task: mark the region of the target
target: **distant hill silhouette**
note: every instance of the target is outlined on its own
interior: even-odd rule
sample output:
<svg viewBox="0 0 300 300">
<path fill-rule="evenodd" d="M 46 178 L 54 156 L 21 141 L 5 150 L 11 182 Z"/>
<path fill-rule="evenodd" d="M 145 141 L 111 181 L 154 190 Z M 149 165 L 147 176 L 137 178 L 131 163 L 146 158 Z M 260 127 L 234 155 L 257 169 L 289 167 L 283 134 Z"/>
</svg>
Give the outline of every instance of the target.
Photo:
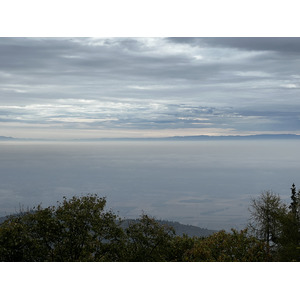
<svg viewBox="0 0 300 300">
<path fill-rule="evenodd" d="M 212 230 L 204 228 L 197 227 L 197 226 L 181 224 L 182 223 L 171 221 L 166 221 L 162 220 L 162 221 L 157 220 L 159 223 L 164 224 L 171 226 L 175 229 L 176 235 L 183 236 L 181 235 L 185 234 L 191 237 L 195 236 L 198 237 L 206 237 L 211 235 L 214 233 L 219 232 L 216 230 Z"/>
<path fill-rule="evenodd" d="M 257 135 L 235 135 L 221 136 L 223 135 L 215 136 L 204 135 L 184 136 L 180 136 L 144 138 L 143 137 L 133 138 L 126 137 L 124 138 L 97 138 L 79 139 L 75 139 L 65 140 L 63 141 L 84 142 L 90 142 L 113 141 L 217 141 L 238 140 L 236 141 L 243 140 L 300 140 L 300 135 L 294 134 L 259 134 Z M 16 138 L 12 137 L 0 136 L 0 141 L 25 141 L 29 142 L 36 141 L 45 142 L 50 141 L 54 142 L 54 141 L 58 142 L 63 140 L 52 138 L 53 139 L 43 138 Z"/>
<path fill-rule="evenodd" d="M 193 136 L 176 136 L 168 138 L 171 140 L 204 140 L 208 141 L 213 140 L 260 140 L 281 139 L 299 139 L 300 135 L 292 134 L 259 134 L 257 135 L 238 135 L 218 136 L 199 135 Z"/>
<path fill-rule="evenodd" d="M 300 135 L 292 134 L 259 134 L 257 135 L 243 135 L 213 136 L 205 135 L 183 136 L 162 137 L 156 138 L 101 138 L 79 139 L 75 139 L 74 141 L 84 142 L 103 141 L 221 141 L 226 140 L 224 141 L 231 140 L 270 140 L 274 139 L 279 140 L 300 139 Z"/>
<path fill-rule="evenodd" d="M 9 140 L 14 140 L 14 138 L 12 137 L 0 136 L 0 140 L 6 141 Z"/>
<path fill-rule="evenodd" d="M 196 226 L 189 225 L 185 225 L 178 222 L 163 220 L 159 220 L 155 219 L 159 224 L 171 226 L 174 228 L 176 235 L 181 236 L 184 234 L 188 235 L 190 237 L 206 237 L 211 235 L 216 232 L 218 231 L 216 230 L 210 230 L 205 228 L 201 228 Z M 138 219 L 124 219 L 121 227 L 126 228 L 130 222 L 138 222 Z"/>
<path fill-rule="evenodd" d="M 216 230 L 210 230 L 205 228 L 201 228 L 196 226 L 189 225 L 185 225 L 178 222 L 163 220 L 159 220 L 155 220 L 160 224 L 171 226 L 174 228 L 176 235 L 181 236 L 184 234 L 188 235 L 190 237 L 206 237 L 211 235 L 216 232 L 218 231 Z M 126 228 L 130 222 L 138 222 L 138 219 L 123 219 L 121 227 Z M 3 216 L 5 217 L 0 217 L 0 224 L 6 220 L 7 216 Z"/>
</svg>

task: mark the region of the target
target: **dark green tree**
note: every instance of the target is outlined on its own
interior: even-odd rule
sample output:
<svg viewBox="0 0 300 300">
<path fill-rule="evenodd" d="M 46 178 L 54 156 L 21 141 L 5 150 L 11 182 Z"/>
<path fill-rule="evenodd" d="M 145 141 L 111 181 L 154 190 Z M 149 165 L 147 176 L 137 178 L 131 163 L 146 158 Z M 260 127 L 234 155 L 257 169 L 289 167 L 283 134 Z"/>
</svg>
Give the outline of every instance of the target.
<svg viewBox="0 0 300 300">
<path fill-rule="evenodd" d="M 3 261 L 118 261 L 123 258 L 124 232 L 120 225 L 120 219 L 111 211 L 105 211 L 106 199 L 94 195 L 89 195 L 81 197 L 74 197 L 68 200 L 65 197 L 62 203 L 58 202 L 58 206 L 52 206 L 44 209 L 40 206 L 30 211 L 11 216 L 0 225 L 0 259 Z"/>
<path fill-rule="evenodd" d="M 249 209 L 250 213 L 250 222 L 248 227 L 253 234 L 258 238 L 266 243 L 267 253 L 275 252 L 280 236 L 282 235 L 282 220 L 286 214 L 287 210 L 286 205 L 281 202 L 280 196 L 275 194 L 271 191 L 265 191 L 256 199 L 252 199 L 252 203 Z"/>
<path fill-rule="evenodd" d="M 259 262 L 270 261 L 273 259 L 267 251 L 266 243 L 252 236 L 248 236 L 247 229 L 240 231 L 232 229 L 230 234 L 222 230 L 206 238 L 198 238 L 191 249 L 186 251 L 183 257 L 183 261 L 198 262 Z"/>
<path fill-rule="evenodd" d="M 292 195 L 291 196 L 291 203 L 289 207 L 291 213 L 295 220 L 299 222 L 300 218 L 300 191 L 297 192 L 297 190 L 295 184 L 293 183 L 291 190 Z"/>
<path fill-rule="evenodd" d="M 181 262 L 185 261 L 186 253 L 191 250 L 199 239 L 203 239 L 204 238 L 195 237 L 191 237 L 185 234 L 181 235 L 183 236 L 175 236 L 172 241 L 168 254 L 168 261 L 175 262 Z"/>
<path fill-rule="evenodd" d="M 54 246 L 57 242 L 59 230 L 59 225 L 53 217 L 55 209 L 54 207 L 50 207 L 43 209 L 39 206 L 31 211 L 23 212 L 23 211 L 15 215 L 8 217 L 7 220 L 2 223 L 0 227 L 0 257 L 2 261 L 51 261 L 54 257 Z"/>
<path fill-rule="evenodd" d="M 131 222 L 126 230 L 127 241 L 126 244 L 126 260 L 134 262 L 143 262 L 147 261 L 152 262 L 167 261 L 172 241 L 175 235 L 175 231 L 172 227 L 165 225 L 159 224 L 155 219 L 143 214 L 137 222 Z"/>
<path fill-rule="evenodd" d="M 55 215 L 60 225 L 60 240 L 56 248 L 56 257 L 63 261 L 114 261 L 119 259 L 116 245 L 123 240 L 124 233 L 120 225 L 120 219 L 111 211 L 105 211 L 106 199 L 100 198 L 96 195 L 89 195 L 78 198 L 74 197 L 68 201 L 65 197 L 63 202 L 56 209 Z"/>
<path fill-rule="evenodd" d="M 300 191 L 297 192 L 295 184 L 293 184 L 291 190 L 291 203 L 289 207 L 289 210 L 285 216 L 282 220 L 282 234 L 279 240 L 279 247 L 278 252 L 279 256 L 279 260 L 284 261 L 300 261 L 300 222 L 299 213 L 300 195 Z"/>
</svg>

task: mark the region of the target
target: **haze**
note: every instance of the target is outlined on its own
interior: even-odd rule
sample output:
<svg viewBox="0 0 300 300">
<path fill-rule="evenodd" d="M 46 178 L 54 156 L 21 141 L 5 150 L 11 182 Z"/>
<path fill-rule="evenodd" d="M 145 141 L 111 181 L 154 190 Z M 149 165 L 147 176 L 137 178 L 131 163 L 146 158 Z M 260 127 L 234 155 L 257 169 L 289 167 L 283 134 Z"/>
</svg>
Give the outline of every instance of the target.
<svg viewBox="0 0 300 300">
<path fill-rule="evenodd" d="M 166 219 L 211 229 L 244 228 L 248 220 L 248 208 L 251 198 L 257 196 L 263 190 L 271 189 L 282 196 L 285 201 L 289 204 L 290 188 L 294 181 L 299 179 L 300 164 L 298 158 L 299 141 L 273 141 L 244 141 L 154 142 L 109 142 L 87 143 L 22 143 L 2 142 L 0 146 L 0 162 L 1 166 L 0 181 L 0 215 L 18 211 L 20 207 L 29 208 L 40 203 L 44 206 L 53 205 L 64 196 L 70 197 L 87 193 L 96 193 L 100 196 L 107 196 L 108 206 L 124 217 L 134 218 L 139 216 L 143 211 L 157 218 Z"/>
</svg>

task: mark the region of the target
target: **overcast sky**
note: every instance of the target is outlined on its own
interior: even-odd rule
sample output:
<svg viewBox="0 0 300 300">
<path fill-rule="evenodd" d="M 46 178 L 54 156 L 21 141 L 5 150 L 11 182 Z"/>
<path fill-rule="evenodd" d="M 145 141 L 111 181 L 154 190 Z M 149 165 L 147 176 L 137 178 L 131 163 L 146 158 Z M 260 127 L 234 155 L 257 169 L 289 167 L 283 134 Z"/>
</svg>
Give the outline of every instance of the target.
<svg viewBox="0 0 300 300">
<path fill-rule="evenodd" d="M 0 136 L 54 138 L 66 139 L 71 138 L 124 137 L 154 137 L 188 135 L 240 135 L 270 133 L 293 133 L 300 134 L 300 103 L 299 98 L 300 76 L 300 38 L 221 38 L 0 38 Z"/>
</svg>

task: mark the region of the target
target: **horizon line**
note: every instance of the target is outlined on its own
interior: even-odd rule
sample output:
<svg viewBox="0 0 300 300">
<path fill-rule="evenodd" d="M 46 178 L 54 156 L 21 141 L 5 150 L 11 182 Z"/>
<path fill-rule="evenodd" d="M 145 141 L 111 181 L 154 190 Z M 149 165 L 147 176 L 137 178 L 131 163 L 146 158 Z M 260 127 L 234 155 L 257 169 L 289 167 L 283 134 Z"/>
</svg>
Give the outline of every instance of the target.
<svg viewBox="0 0 300 300">
<path fill-rule="evenodd" d="M 285 134 L 260 134 L 238 135 L 240 134 L 234 135 L 190 135 L 176 136 L 154 137 L 104 137 L 82 138 L 68 138 L 64 139 L 58 138 L 33 138 L 27 137 L 23 138 L 8 136 L 0 136 L 0 141 L 63 141 L 67 142 L 78 141 L 78 142 L 83 141 L 94 141 L 117 140 L 161 140 L 184 139 L 215 139 L 246 138 L 300 138 L 300 134 L 292 134 L 294 133 L 289 134 L 283 133 Z"/>
</svg>

